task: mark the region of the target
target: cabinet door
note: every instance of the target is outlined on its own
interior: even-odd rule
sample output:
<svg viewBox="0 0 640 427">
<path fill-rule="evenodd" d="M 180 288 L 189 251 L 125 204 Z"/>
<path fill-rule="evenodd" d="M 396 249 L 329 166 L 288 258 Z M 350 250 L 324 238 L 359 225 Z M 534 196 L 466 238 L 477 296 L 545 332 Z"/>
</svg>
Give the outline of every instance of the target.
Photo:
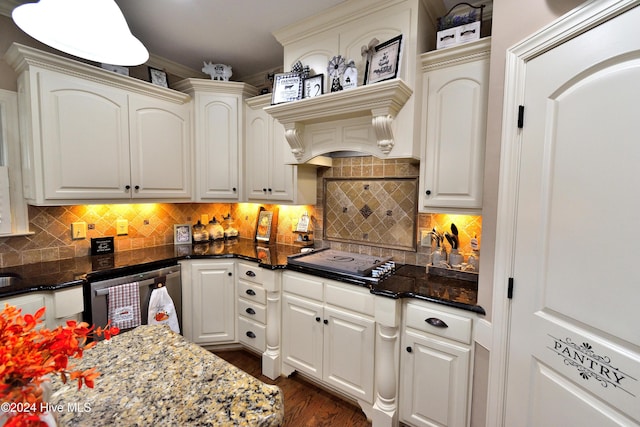
<svg viewBox="0 0 640 427">
<path fill-rule="evenodd" d="M 290 147 L 285 137 L 285 128 L 276 120 L 271 118 L 270 147 L 270 187 L 269 198 L 272 200 L 293 202 L 295 197 L 295 173 L 298 167 L 291 164 L 294 160 Z"/>
<path fill-rule="evenodd" d="M 129 101 L 131 172 L 131 192 L 133 198 L 176 199 L 190 199 L 191 195 L 190 114 L 188 105 L 175 103 L 152 97 L 138 94 L 132 94 Z"/>
<path fill-rule="evenodd" d="M 289 146 L 284 135 L 284 127 L 279 122 L 268 115 L 260 105 L 255 107 L 246 107 L 246 130 L 246 180 L 247 196 L 248 200 L 267 201 L 271 200 L 284 201 L 294 201 L 294 174 L 296 167 L 291 164 L 294 160 Z"/>
<path fill-rule="evenodd" d="M 423 103 L 426 116 L 423 132 L 425 138 L 422 177 L 421 205 L 426 211 L 442 208 L 473 208 L 478 209 L 482 207 L 482 193 L 488 88 L 489 59 L 487 58 L 426 72 L 424 76 L 424 98 Z"/>
<path fill-rule="evenodd" d="M 284 293 L 282 308 L 282 357 L 283 363 L 291 367 L 290 371 L 297 370 L 304 372 L 320 380 L 322 379 L 323 337 L 323 324 L 322 319 L 323 309 L 321 304 Z M 287 372 L 286 366 L 282 371 Z"/>
<path fill-rule="evenodd" d="M 324 381 L 358 399 L 373 404 L 375 324 L 374 320 L 366 317 L 356 315 L 329 307 L 325 307 L 323 320 L 327 321 L 324 331 L 324 350 L 323 361 Z"/>
<path fill-rule="evenodd" d="M 240 100 L 238 96 L 224 95 L 198 94 L 196 105 L 196 158 L 198 182 L 198 195 L 200 199 L 209 200 L 221 199 L 228 200 L 239 200 L 239 194 L 239 116 Z"/>
<path fill-rule="evenodd" d="M 234 262 L 194 262 L 191 267 L 192 307 L 193 342 L 200 344 L 208 344 L 235 341 L 235 296 L 233 274 Z"/>
<path fill-rule="evenodd" d="M 40 119 L 41 145 L 34 133 L 34 158 L 42 160 L 42 182 L 44 186 L 44 198 L 53 200 L 60 199 L 74 200 L 93 199 L 121 199 L 127 196 L 125 187 L 130 184 L 129 144 L 127 94 L 121 90 L 49 71 L 38 71 L 40 104 L 39 119 L 33 116 L 34 126 Z"/>
<path fill-rule="evenodd" d="M 261 107 L 255 108 L 247 107 L 245 116 L 247 124 L 246 129 L 246 162 L 245 160 L 247 200 L 264 200 L 268 199 L 269 179 L 270 153 L 269 126 L 270 117 L 263 111 Z"/>
<path fill-rule="evenodd" d="M 415 426 L 439 427 L 444 426 L 467 426 L 468 408 L 470 351 L 468 347 L 453 344 L 411 331 L 404 331 L 402 342 L 400 400 L 400 414 L 401 420 Z"/>
</svg>

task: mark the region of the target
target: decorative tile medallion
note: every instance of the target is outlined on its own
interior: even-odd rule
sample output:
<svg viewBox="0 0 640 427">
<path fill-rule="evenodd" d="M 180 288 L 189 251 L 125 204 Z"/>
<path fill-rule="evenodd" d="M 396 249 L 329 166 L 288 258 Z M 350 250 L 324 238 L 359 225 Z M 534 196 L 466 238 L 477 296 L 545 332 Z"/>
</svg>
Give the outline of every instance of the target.
<svg viewBox="0 0 640 427">
<path fill-rule="evenodd" d="M 334 241 L 385 247 L 386 248 L 416 251 L 417 192 L 418 182 L 416 177 L 406 178 L 324 178 L 324 239 Z"/>
</svg>

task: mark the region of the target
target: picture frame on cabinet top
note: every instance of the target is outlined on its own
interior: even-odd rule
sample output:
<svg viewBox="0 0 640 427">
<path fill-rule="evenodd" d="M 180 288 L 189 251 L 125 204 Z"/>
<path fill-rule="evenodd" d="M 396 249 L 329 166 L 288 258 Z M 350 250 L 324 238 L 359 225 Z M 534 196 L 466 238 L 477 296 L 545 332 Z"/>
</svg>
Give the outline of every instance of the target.
<svg viewBox="0 0 640 427">
<path fill-rule="evenodd" d="M 376 46 L 375 46 L 371 55 L 366 64 L 364 79 L 365 85 L 396 78 L 399 73 L 401 59 L 402 45 L 402 34 L 399 35 Z"/>
<path fill-rule="evenodd" d="M 303 98 L 310 98 L 318 96 L 324 94 L 324 74 L 320 74 L 304 79 L 303 84 Z"/>
<path fill-rule="evenodd" d="M 166 72 L 162 70 L 151 67 L 148 67 L 149 69 L 150 82 L 155 85 L 163 87 L 168 88 L 168 80 Z"/>
<path fill-rule="evenodd" d="M 302 98 L 302 90 L 303 88 L 302 77 L 300 73 L 275 73 L 272 94 L 272 100 L 271 104 L 274 105 L 299 100 Z"/>
</svg>

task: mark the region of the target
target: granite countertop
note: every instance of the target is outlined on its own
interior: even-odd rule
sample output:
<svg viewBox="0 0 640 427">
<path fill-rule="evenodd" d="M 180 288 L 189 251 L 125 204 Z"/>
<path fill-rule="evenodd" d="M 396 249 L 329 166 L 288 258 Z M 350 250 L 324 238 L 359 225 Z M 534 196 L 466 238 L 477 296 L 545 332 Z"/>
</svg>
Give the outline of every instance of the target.
<svg viewBox="0 0 640 427">
<path fill-rule="evenodd" d="M 73 286 L 82 285 L 86 279 L 97 280 L 104 276 L 113 275 L 128 275 L 139 270 L 148 270 L 177 264 L 180 259 L 217 258 L 238 258 L 260 263 L 264 268 L 284 268 L 287 262 L 287 256 L 300 252 L 300 246 L 278 244 L 266 246 L 257 245 L 253 240 L 241 238 L 194 245 L 165 245 L 120 252 L 106 255 L 79 257 L 64 260 L 36 263 L 0 269 L 0 275 L 18 275 L 21 279 L 16 285 L 0 288 L 0 297 L 7 297 L 37 291 L 51 291 Z"/>
<path fill-rule="evenodd" d="M 75 364 L 78 369 L 96 368 L 102 374 L 96 379 L 93 390 L 84 386 L 79 391 L 75 380 L 63 385 L 59 377 L 52 377 L 52 395 L 49 401 L 56 408 L 62 408 L 56 415 L 60 426 L 139 426 L 162 425 L 184 426 L 191 425 L 280 426 L 284 421 L 284 406 L 282 392 L 278 387 L 264 383 L 197 345 L 189 342 L 163 325 L 143 326 L 114 337 L 109 341 L 101 341 L 93 348 L 85 352 L 82 359 L 71 359 L 69 364 Z"/>
<path fill-rule="evenodd" d="M 132 274 L 137 272 L 176 264 L 181 259 L 205 259 L 234 258 L 257 262 L 262 268 L 277 269 L 287 268 L 287 256 L 300 253 L 300 246 L 275 244 L 271 245 L 259 245 L 250 239 L 238 239 L 191 245 L 167 245 L 114 253 L 107 255 L 80 257 L 73 259 L 25 265 L 0 269 L 0 275 L 19 275 L 22 279 L 17 285 L 0 288 L 0 298 L 36 291 L 50 291 L 83 284 L 87 280 L 101 280 L 107 276 Z M 477 275 L 475 282 L 456 278 L 446 278 L 427 273 L 424 266 L 403 265 L 399 267 L 395 274 L 375 284 L 350 278 L 339 277 L 329 272 L 320 272 L 302 268 L 295 268 L 295 270 L 357 285 L 369 287 L 374 294 L 392 298 L 415 298 L 447 305 L 485 315 L 484 309 L 477 305 Z"/>
<path fill-rule="evenodd" d="M 440 272 L 435 269 L 428 272 L 424 266 L 402 265 L 392 276 L 377 283 L 372 286 L 372 293 L 393 298 L 414 298 L 446 305 L 475 312 L 484 315 L 486 314 L 485 310 L 477 304 L 477 274 L 457 272 L 453 270 Z"/>
</svg>

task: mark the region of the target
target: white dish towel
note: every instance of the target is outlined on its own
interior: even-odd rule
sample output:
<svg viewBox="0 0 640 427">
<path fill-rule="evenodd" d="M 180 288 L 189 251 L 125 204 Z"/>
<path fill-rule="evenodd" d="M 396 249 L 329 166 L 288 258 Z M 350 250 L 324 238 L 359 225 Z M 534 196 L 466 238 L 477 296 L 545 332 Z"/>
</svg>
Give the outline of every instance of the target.
<svg viewBox="0 0 640 427">
<path fill-rule="evenodd" d="M 180 330 L 178 319 L 174 303 L 165 286 L 153 290 L 151 294 L 149 303 L 148 320 L 148 325 L 159 324 L 166 324 L 175 332 L 179 334 Z"/>
<path fill-rule="evenodd" d="M 138 281 L 109 288 L 108 300 L 109 318 L 111 325 L 123 329 L 135 328 L 141 324 L 139 285 Z"/>
</svg>

